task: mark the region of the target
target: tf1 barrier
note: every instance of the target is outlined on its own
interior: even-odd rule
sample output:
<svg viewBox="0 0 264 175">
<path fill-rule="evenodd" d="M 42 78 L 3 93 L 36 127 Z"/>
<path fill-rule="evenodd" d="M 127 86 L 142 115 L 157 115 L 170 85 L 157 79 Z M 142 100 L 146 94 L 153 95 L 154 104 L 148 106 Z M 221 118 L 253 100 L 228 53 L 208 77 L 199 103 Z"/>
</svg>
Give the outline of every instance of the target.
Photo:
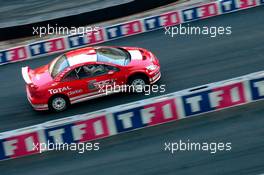
<svg viewBox="0 0 264 175">
<path fill-rule="evenodd" d="M 0 160 L 5 160 L 33 154 L 40 153 L 39 145 L 42 143 L 68 143 L 66 144 L 85 142 L 108 137 L 122 133 L 153 126 L 178 120 L 195 116 L 206 113 L 220 110 L 236 106 L 250 103 L 255 101 L 264 99 L 264 71 L 239 77 L 232 79 L 209 84 L 149 99 L 135 102 L 114 107 L 90 113 L 84 114 L 47 122 L 37 125 L 8 132 L 0 133 Z"/>
<path fill-rule="evenodd" d="M 196 5 L 191 7 L 178 10 L 172 11 L 157 15 L 153 16 L 149 16 L 141 19 L 135 20 L 109 26 L 101 27 L 100 30 L 89 32 L 83 36 L 83 34 L 75 35 L 71 35 L 63 37 L 55 38 L 26 45 L 16 47 L 0 51 L 0 65 L 13 62 L 28 60 L 28 59 L 41 57 L 52 54 L 65 51 L 74 49 L 80 47 L 102 43 L 111 40 L 151 31 L 166 27 L 203 19 L 215 16 L 255 7 L 264 4 L 264 0 L 222 0 L 214 2 Z"/>
</svg>

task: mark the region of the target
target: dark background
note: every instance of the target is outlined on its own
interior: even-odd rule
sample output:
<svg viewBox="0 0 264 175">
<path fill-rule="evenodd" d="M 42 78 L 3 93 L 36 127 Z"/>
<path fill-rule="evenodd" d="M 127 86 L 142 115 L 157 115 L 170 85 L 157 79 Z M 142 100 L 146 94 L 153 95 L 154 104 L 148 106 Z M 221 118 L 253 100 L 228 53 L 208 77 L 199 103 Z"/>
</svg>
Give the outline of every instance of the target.
<svg viewBox="0 0 264 175">
<path fill-rule="evenodd" d="M 83 26 L 104 21 L 118 18 L 145 11 L 174 2 L 179 1 L 177 0 L 135 0 L 128 3 L 93 11 L 71 16 L 54 19 L 40 22 L 27 24 L 25 25 L 13 26 L 4 28 L 0 27 L 0 41 L 32 36 L 33 34 L 33 27 L 35 28 L 48 25 L 53 26 L 73 27 Z"/>
</svg>

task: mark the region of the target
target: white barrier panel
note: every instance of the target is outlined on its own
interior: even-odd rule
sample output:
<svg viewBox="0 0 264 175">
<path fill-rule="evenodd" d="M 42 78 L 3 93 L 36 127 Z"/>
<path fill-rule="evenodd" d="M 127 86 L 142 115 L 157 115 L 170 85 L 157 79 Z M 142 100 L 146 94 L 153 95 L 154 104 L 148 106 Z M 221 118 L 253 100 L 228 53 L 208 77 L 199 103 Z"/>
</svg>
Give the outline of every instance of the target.
<svg viewBox="0 0 264 175">
<path fill-rule="evenodd" d="M 38 125 L 7 132 L 0 133 L 0 160 L 15 158 L 40 152 L 39 147 L 40 143 L 65 143 L 69 144 L 90 141 L 107 137 L 125 132 L 131 131 L 161 124 L 210 112 L 232 107 L 234 106 L 247 104 L 254 101 L 261 100 L 264 98 L 264 71 L 232 79 L 205 85 L 157 97 L 132 103 L 122 105 L 94 112 L 51 121 Z"/>
</svg>

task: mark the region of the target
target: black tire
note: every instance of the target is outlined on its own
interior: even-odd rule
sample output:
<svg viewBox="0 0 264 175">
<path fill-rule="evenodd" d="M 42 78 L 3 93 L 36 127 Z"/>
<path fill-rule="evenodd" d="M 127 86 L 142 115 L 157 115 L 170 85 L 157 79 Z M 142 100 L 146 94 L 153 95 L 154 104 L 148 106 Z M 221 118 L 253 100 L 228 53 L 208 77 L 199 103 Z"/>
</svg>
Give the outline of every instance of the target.
<svg viewBox="0 0 264 175">
<path fill-rule="evenodd" d="M 49 109 L 52 111 L 57 112 L 61 112 L 67 109 L 69 105 L 69 101 L 67 97 L 62 95 L 58 95 L 51 97 L 51 99 L 49 101 Z"/>
<path fill-rule="evenodd" d="M 130 86 L 134 86 L 133 91 L 135 93 L 143 93 L 143 89 L 146 87 L 143 87 L 149 84 L 149 82 L 147 76 L 141 75 L 134 75 L 136 76 L 131 76 L 133 77 L 129 78 L 129 82 L 128 82 Z"/>
</svg>

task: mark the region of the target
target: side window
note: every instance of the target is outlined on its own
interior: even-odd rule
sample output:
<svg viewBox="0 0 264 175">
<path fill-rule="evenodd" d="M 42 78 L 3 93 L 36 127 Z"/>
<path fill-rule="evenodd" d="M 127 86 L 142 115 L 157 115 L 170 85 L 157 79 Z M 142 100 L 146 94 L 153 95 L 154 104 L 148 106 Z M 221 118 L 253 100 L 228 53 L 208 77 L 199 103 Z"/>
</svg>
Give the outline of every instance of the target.
<svg viewBox="0 0 264 175">
<path fill-rule="evenodd" d="M 113 66 L 97 64 L 95 65 L 86 65 L 75 69 L 75 73 L 77 77 L 77 78 L 82 79 L 92 77 L 94 77 L 106 74 L 111 70 L 114 71 L 119 71 L 119 69 Z M 73 74 L 72 76 L 74 76 Z"/>
<path fill-rule="evenodd" d="M 63 79 L 62 81 L 66 82 L 67 81 L 71 81 L 79 79 L 77 73 L 76 74 L 76 69 L 73 70 L 66 75 Z"/>
<path fill-rule="evenodd" d="M 77 74 L 80 79 L 92 77 L 92 71 L 91 73 L 88 69 L 84 68 L 87 66 L 83 66 L 76 69 Z"/>
<path fill-rule="evenodd" d="M 104 65 L 99 65 L 99 64 L 97 65 L 87 65 L 82 67 L 82 71 L 81 69 L 80 72 L 77 74 L 81 77 L 79 78 L 85 78 L 98 76 L 106 74 L 108 72 Z"/>
</svg>

